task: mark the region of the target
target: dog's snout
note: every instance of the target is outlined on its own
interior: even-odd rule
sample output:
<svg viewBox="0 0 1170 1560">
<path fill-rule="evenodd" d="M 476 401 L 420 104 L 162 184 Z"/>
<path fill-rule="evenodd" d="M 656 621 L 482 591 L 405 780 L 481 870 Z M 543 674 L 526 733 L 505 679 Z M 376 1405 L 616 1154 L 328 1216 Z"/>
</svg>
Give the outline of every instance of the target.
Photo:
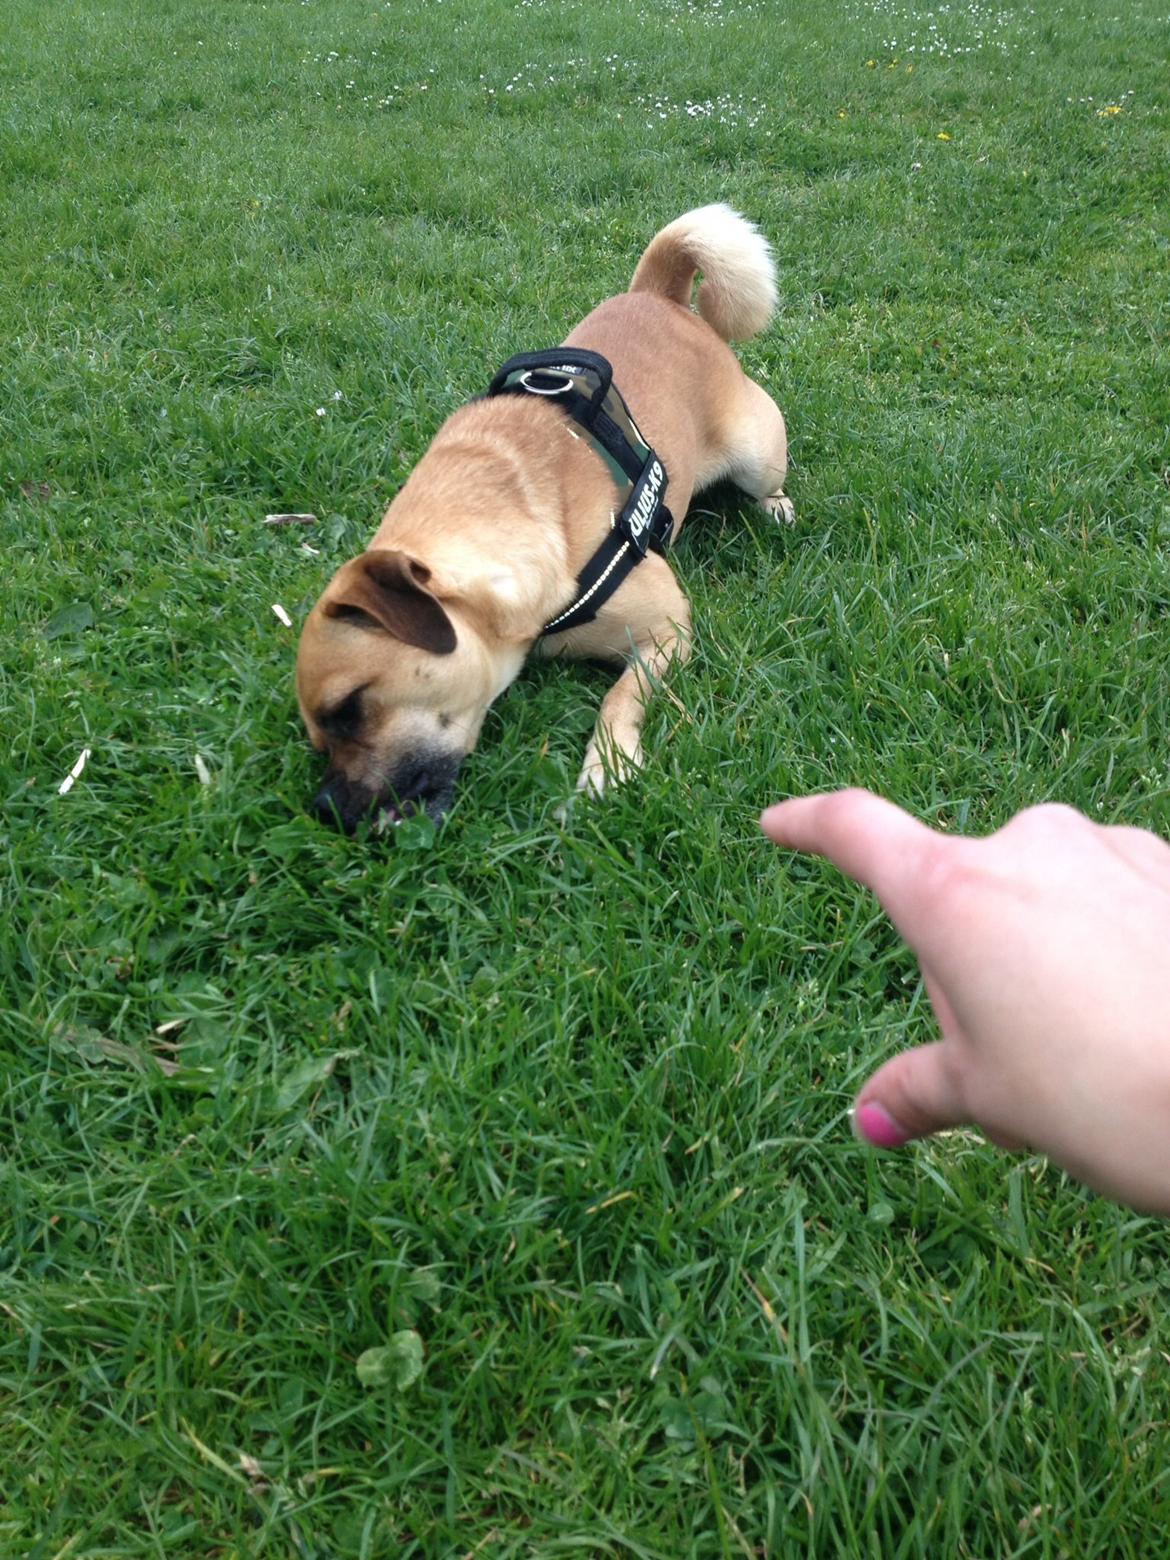
<svg viewBox="0 0 1170 1560">
<path fill-rule="evenodd" d="M 350 834 L 363 822 L 381 811 L 394 823 L 416 813 L 424 813 L 437 824 L 441 823 L 453 800 L 455 783 L 463 755 L 431 752 L 399 764 L 388 779 L 375 788 L 352 781 L 339 771 L 330 770 L 309 807 L 316 820 Z"/>
<path fill-rule="evenodd" d="M 375 799 L 363 789 L 356 787 L 341 775 L 328 775 L 310 806 L 311 813 L 316 820 L 347 833 L 353 833 L 361 819 L 368 814 Z"/>
<path fill-rule="evenodd" d="M 399 769 L 390 782 L 390 791 L 407 812 L 424 811 L 436 824 L 441 823 L 453 800 L 455 784 L 464 755 L 431 751 Z"/>
<path fill-rule="evenodd" d="M 330 786 L 326 784 L 320 789 L 310 806 L 310 812 L 317 821 L 335 827 L 345 827 L 340 815 L 336 799 Z"/>
<path fill-rule="evenodd" d="M 316 820 L 325 823 L 332 823 L 336 821 L 337 815 L 336 804 L 331 789 L 327 786 L 323 786 L 311 803 L 310 811 Z"/>
<path fill-rule="evenodd" d="M 395 775 L 392 784 L 395 793 L 401 800 L 425 797 L 434 788 L 435 778 L 428 763 L 425 762 L 414 768 L 408 768 Z"/>
</svg>

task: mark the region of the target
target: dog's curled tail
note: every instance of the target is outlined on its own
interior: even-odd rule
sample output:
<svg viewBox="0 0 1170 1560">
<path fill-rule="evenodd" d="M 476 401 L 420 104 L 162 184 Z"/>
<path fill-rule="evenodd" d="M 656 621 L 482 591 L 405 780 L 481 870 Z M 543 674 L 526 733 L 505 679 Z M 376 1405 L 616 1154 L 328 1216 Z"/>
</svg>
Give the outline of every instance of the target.
<svg viewBox="0 0 1170 1560">
<path fill-rule="evenodd" d="M 772 316 L 777 300 L 775 269 L 769 244 L 756 227 L 726 204 L 716 203 L 690 211 L 669 224 L 654 237 L 639 262 L 628 290 L 654 292 L 689 308 L 696 272 L 704 273 L 697 300 L 699 314 L 726 340 L 746 340 L 762 330 Z"/>
</svg>

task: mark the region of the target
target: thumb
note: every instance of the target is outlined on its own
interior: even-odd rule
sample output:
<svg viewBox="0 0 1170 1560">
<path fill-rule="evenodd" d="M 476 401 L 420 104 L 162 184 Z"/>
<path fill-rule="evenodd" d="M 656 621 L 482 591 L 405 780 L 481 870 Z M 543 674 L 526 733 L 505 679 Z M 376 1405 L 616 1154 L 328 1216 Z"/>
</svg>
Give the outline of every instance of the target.
<svg viewBox="0 0 1170 1560">
<path fill-rule="evenodd" d="M 858 1095 L 853 1114 L 854 1132 L 862 1142 L 881 1148 L 897 1148 L 911 1140 L 951 1126 L 961 1125 L 971 1119 L 952 1062 L 953 1048 L 940 1041 L 899 1053 L 883 1066 L 865 1083 Z"/>
</svg>

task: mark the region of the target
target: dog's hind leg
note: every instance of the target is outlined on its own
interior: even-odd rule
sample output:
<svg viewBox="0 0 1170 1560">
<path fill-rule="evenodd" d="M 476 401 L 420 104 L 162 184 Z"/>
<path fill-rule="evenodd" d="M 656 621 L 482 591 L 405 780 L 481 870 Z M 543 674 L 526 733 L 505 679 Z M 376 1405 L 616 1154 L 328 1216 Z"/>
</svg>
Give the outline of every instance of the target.
<svg viewBox="0 0 1170 1560">
<path fill-rule="evenodd" d="M 793 525 L 796 511 L 791 501 L 782 491 L 787 472 L 787 436 L 784 418 L 770 396 L 757 384 L 745 376 L 743 383 L 743 401 L 738 413 L 727 470 L 729 479 L 751 496 L 776 520 Z"/>
</svg>

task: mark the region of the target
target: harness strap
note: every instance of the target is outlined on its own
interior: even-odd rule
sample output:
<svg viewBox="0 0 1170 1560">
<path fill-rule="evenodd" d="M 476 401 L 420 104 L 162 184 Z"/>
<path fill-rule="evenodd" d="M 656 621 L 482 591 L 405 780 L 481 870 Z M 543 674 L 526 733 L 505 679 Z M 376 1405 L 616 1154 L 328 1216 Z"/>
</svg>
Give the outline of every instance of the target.
<svg viewBox="0 0 1170 1560">
<path fill-rule="evenodd" d="M 622 396 L 612 383 L 612 366 L 602 355 L 588 351 L 564 347 L 511 357 L 493 378 L 486 395 L 529 394 L 553 399 L 588 435 L 618 481 L 627 491 L 621 511 L 611 519 L 611 531 L 578 575 L 576 596 L 567 608 L 543 627 L 542 634 L 566 631 L 593 620 L 599 610 L 651 547 L 662 554 L 670 542 L 674 520 L 664 501 L 668 478 L 662 462 L 642 436 Z"/>
</svg>

